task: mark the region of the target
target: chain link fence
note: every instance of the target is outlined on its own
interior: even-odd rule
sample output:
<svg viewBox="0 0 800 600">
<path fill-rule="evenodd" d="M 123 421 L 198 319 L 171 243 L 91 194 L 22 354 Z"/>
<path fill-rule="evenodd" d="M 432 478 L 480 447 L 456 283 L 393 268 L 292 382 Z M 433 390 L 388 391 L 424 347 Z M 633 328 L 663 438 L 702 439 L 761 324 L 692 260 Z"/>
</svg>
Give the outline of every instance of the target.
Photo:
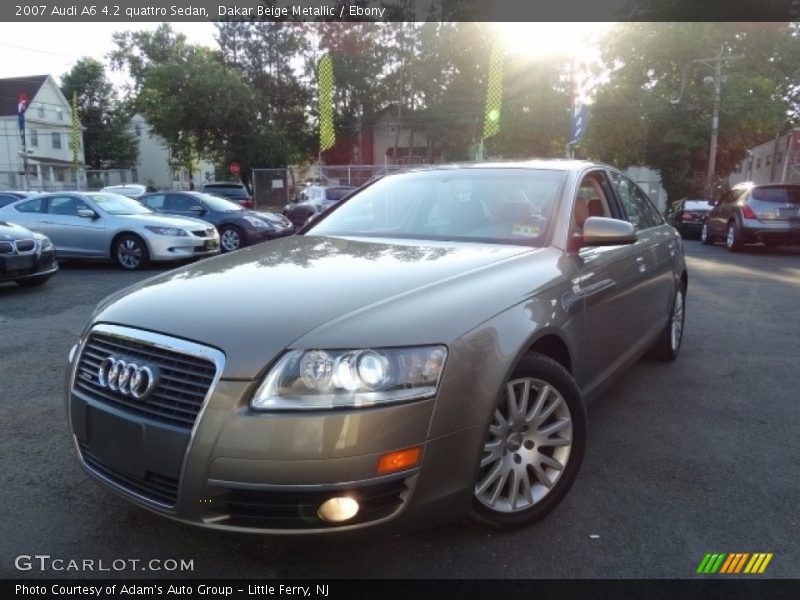
<svg viewBox="0 0 800 600">
<path fill-rule="evenodd" d="M 419 167 L 414 165 L 313 165 L 306 167 L 290 167 L 278 169 L 253 169 L 251 178 L 253 198 L 257 208 L 281 208 L 302 191 L 306 185 L 342 185 L 359 187 L 375 177 Z"/>
</svg>

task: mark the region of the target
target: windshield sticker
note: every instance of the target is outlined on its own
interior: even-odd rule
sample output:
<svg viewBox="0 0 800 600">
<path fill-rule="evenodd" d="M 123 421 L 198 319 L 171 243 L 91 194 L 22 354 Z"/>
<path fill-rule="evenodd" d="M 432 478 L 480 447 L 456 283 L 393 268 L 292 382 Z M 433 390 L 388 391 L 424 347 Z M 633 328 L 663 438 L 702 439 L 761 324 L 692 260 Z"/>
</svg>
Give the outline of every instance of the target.
<svg viewBox="0 0 800 600">
<path fill-rule="evenodd" d="M 514 224 L 512 231 L 512 235 L 526 237 L 538 237 L 540 233 L 540 228 L 534 225 Z"/>
</svg>

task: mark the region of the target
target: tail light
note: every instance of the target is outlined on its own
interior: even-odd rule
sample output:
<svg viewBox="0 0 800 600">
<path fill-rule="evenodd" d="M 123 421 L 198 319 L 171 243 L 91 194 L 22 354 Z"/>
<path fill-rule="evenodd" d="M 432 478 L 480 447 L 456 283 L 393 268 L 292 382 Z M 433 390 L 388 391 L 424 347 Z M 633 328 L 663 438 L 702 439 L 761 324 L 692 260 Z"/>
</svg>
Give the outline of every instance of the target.
<svg viewBox="0 0 800 600">
<path fill-rule="evenodd" d="M 245 208 L 251 209 L 254 208 L 254 203 L 250 197 L 246 198 L 241 201 L 241 205 Z"/>
<path fill-rule="evenodd" d="M 690 221 L 693 219 L 693 215 L 689 213 L 685 212 L 683 212 L 679 218 L 683 221 Z"/>
<path fill-rule="evenodd" d="M 757 216 L 749 205 L 745 204 L 742 207 L 742 213 L 745 219 L 755 219 L 759 218 Z"/>
</svg>

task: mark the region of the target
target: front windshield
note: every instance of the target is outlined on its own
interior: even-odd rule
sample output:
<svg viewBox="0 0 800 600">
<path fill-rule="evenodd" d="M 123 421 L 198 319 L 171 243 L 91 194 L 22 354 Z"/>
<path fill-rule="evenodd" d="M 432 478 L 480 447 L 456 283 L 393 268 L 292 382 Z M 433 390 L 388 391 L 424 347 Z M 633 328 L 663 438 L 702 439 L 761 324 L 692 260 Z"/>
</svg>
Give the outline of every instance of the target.
<svg viewBox="0 0 800 600">
<path fill-rule="evenodd" d="M 200 199 L 213 211 L 242 211 L 243 209 L 240 205 L 224 198 L 210 194 L 197 192 L 199 193 L 193 193 L 192 195 Z"/>
<path fill-rule="evenodd" d="M 557 170 L 514 168 L 462 168 L 410 173 L 385 177 L 353 196 L 308 231 L 306 235 L 349 236 L 451 240 L 534 245 L 542 245 L 566 172 Z"/>
<path fill-rule="evenodd" d="M 89 196 L 97 205 L 101 210 L 109 214 L 116 215 L 125 215 L 148 214 L 155 212 L 136 200 L 118 194 L 110 193 L 96 193 Z"/>
</svg>

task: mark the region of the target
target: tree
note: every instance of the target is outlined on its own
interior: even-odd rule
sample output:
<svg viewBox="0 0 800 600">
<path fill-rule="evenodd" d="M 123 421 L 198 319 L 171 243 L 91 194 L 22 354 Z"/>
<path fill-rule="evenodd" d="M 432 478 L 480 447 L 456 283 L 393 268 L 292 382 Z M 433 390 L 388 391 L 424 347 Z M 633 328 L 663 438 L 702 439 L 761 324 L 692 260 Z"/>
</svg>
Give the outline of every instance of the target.
<svg viewBox="0 0 800 600">
<path fill-rule="evenodd" d="M 93 169 L 128 168 L 134 165 L 138 158 L 138 142 L 130 130 L 130 113 L 124 105 L 119 102 L 112 86 L 106 77 L 104 65 L 91 58 L 81 58 L 70 71 L 62 76 L 61 89 L 65 97 L 71 100 L 75 93 L 78 99 L 78 118 L 85 130 L 83 134 L 85 162 Z"/>
<path fill-rule="evenodd" d="M 746 149 L 772 138 L 790 123 L 796 67 L 800 58 L 800 47 L 794 26 L 785 24 L 704 23 L 626 23 L 619 26 L 608 35 L 603 58 L 610 72 L 608 82 L 599 89 L 590 117 L 587 137 L 581 148 L 584 153 L 621 166 L 639 164 L 659 169 L 665 190 L 673 198 L 703 193 L 708 157 L 713 95 L 713 88 L 704 81 L 713 71 L 694 60 L 716 56 L 722 47 L 725 55 L 744 55 L 744 59 L 726 63 L 724 67 L 716 173 L 716 180 L 722 180 L 746 155 Z"/>
</svg>

